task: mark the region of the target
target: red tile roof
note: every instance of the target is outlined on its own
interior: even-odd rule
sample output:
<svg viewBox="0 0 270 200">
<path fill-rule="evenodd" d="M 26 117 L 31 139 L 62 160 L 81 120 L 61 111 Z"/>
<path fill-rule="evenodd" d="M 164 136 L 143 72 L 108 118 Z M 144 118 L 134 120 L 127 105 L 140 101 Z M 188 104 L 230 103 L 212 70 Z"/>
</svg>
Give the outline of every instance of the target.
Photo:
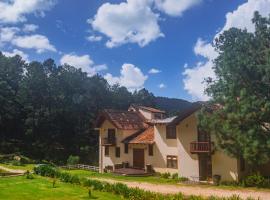
<svg viewBox="0 0 270 200">
<path fill-rule="evenodd" d="M 154 142 L 154 128 L 153 126 L 148 127 L 148 128 L 137 132 L 124 139 L 122 142 L 124 143 L 131 144 L 153 144 Z"/>
<path fill-rule="evenodd" d="M 101 127 L 104 121 L 107 120 L 111 122 L 116 128 L 126 130 L 140 130 L 145 128 L 146 127 L 146 123 L 145 125 L 144 120 L 138 113 L 129 111 L 121 111 L 109 109 L 107 109 L 103 111 L 99 116 L 96 123 L 96 127 Z"/>
</svg>

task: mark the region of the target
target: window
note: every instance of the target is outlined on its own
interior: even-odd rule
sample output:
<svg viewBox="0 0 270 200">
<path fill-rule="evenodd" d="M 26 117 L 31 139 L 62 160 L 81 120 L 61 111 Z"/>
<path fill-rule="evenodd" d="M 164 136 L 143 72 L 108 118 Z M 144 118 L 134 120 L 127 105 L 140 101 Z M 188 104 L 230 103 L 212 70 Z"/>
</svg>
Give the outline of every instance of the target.
<svg viewBox="0 0 270 200">
<path fill-rule="evenodd" d="M 120 147 L 116 147 L 115 151 L 115 155 L 118 159 L 120 156 Z"/>
<path fill-rule="evenodd" d="M 168 125 L 170 126 L 166 126 L 166 138 L 169 139 L 176 139 L 176 126 L 172 125 Z"/>
<path fill-rule="evenodd" d="M 148 152 L 149 156 L 153 156 L 153 144 L 149 144 L 148 148 Z"/>
<path fill-rule="evenodd" d="M 108 129 L 108 138 L 113 139 L 115 138 L 115 129 Z"/>
<path fill-rule="evenodd" d="M 124 151 L 127 155 L 128 153 L 128 144 L 124 144 Z"/>
<path fill-rule="evenodd" d="M 109 146 L 105 146 L 105 156 L 109 156 Z"/>
<path fill-rule="evenodd" d="M 245 161 L 242 156 L 240 159 L 240 169 L 242 172 L 245 171 Z"/>
<path fill-rule="evenodd" d="M 167 168 L 171 168 L 176 169 L 178 168 L 177 157 L 178 156 L 167 156 Z"/>
<path fill-rule="evenodd" d="M 154 119 L 163 119 L 163 114 L 159 113 L 155 113 L 154 115 Z"/>
</svg>

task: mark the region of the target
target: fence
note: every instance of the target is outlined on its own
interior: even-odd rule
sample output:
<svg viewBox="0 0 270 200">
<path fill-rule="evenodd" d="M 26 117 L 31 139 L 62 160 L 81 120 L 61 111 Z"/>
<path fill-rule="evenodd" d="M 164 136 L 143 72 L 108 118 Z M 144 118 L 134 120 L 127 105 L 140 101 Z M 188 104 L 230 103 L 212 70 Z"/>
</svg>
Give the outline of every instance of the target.
<svg viewBox="0 0 270 200">
<path fill-rule="evenodd" d="M 80 169 L 92 171 L 97 171 L 97 172 L 99 171 L 99 167 L 95 166 L 86 165 L 80 164 L 76 164 L 78 165 L 73 165 L 61 166 L 61 168 L 68 169 Z"/>
</svg>

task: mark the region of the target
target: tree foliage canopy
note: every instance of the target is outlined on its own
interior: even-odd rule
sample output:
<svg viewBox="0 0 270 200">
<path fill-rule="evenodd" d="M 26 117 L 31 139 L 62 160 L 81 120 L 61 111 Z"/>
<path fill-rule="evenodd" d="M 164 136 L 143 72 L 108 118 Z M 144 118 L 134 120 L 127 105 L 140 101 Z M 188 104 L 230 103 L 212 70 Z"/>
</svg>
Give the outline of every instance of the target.
<svg viewBox="0 0 270 200">
<path fill-rule="evenodd" d="M 125 87 L 116 86 L 109 86 L 106 80 L 102 77 L 98 75 L 90 77 L 79 69 L 68 65 L 57 66 L 51 58 L 42 63 L 38 62 L 25 63 L 19 56 L 11 57 L 6 57 L 0 53 L 0 153 L 11 153 L 18 152 L 36 159 L 44 159 L 57 162 L 62 161 L 66 161 L 69 155 L 79 155 L 82 162 L 95 162 L 98 157 L 98 136 L 93 129 L 95 120 L 99 111 L 105 108 L 113 108 L 126 110 L 131 103 L 136 103 L 150 106 L 154 106 L 154 95 L 143 89 L 134 93 L 130 93 Z"/>
<path fill-rule="evenodd" d="M 217 140 L 217 145 L 230 155 L 239 158 L 243 157 L 247 161 L 254 166 L 268 162 L 270 158 L 270 18 L 263 18 L 257 11 L 252 20 L 255 26 L 255 32 L 251 33 L 246 30 L 242 30 L 235 28 L 226 31 L 217 38 L 214 45 L 219 54 L 218 58 L 215 61 L 214 69 L 216 78 L 207 80 L 208 83 L 207 94 L 212 97 L 210 101 L 210 105 L 218 105 L 219 108 L 210 114 L 204 110 L 201 116 L 201 124 L 202 128 L 212 133 Z"/>
</svg>

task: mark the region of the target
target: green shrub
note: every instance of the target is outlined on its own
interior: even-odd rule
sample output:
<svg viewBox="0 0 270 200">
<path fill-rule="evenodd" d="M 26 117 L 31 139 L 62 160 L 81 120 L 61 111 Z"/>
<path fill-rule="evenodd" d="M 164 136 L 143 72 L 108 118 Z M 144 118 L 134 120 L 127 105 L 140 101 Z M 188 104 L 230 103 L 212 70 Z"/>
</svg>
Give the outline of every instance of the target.
<svg viewBox="0 0 270 200">
<path fill-rule="evenodd" d="M 163 173 L 162 172 L 161 177 L 165 179 L 169 179 L 171 175 L 170 174 L 169 172 L 165 172 L 167 173 Z"/>
<path fill-rule="evenodd" d="M 34 179 L 34 178 L 33 174 L 30 173 L 28 169 L 25 174 L 26 179 Z"/>
<path fill-rule="evenodd" d="M 255 173 L 255 174 L 248 176 L 244 179 L 244 185 L 248 187 L 265 187 L 267 186 L 267 182 L 269 182 L 261 175 L 259 174 L 261 173 Z"/>
<path fill-rule="evenodd" d="M 187 177 L 180 177 L 177 179 L 181 182 L 185 182 L 189 180 Z"/>
<path fill-rule="evenodd" d="M 178 178 L 178 173 L 173 173 L 175 174 L 172 174 L 171 178 L 172 176 L 172 180 L 173 179 L 177 180 Z"/>
<path fill-rule="evenodd" d="M 74 165 L 78 164 L 80 159 L 79 156 L 76 156 L 70 155 L 68 159 L 67 160 L 67 165 Z"/>
<path fill-rule="evenodd" d="M 39 165 L 35 167 L 34 168 L 34 173 L 38 175 L 50 177 L 55 178 L 53 177 L 58 177 L 59 172 L 56 168 L 49 165 L 42 164 L 40 165 Z"/>
</svg>

